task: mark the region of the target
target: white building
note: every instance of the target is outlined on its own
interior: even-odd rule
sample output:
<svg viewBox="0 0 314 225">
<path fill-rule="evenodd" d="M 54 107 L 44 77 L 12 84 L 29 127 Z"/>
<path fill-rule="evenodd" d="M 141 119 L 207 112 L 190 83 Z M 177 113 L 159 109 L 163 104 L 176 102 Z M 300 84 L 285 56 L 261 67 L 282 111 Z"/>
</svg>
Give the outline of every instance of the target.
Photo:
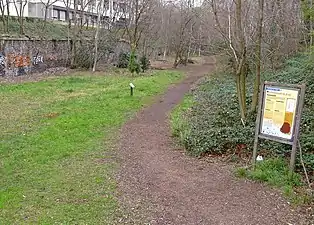
<svg viewBox="0 0 314 225">
<path fill-rule="evenodd" d="M 20 12 L 22 12 L 24 17 L 38 18 L 45 19 L 45 10 L 48 6 L 47 15 L 47 20 L 55 20 L 65 22 L 69 20 L 73 20 L 74 8 L 74 0 L 21 0 L 19 1 L 10 1 L 9 6 L 10 13 L 9 11 L 10 16 L 19 16 Z M 76 0 L 78 4 L 77 9 L 77 16 L 78 22 L 86 26 L 95 26 L 97 19 L 97 10 L 100 2 L 103 2 L 103 14 L 101 18 L 102 24 L 106 26 L 112 24 L 118 25 L 122 25 L 128 17 L 126 10 L 127 7 L 126 0 Z"/>
</svg>

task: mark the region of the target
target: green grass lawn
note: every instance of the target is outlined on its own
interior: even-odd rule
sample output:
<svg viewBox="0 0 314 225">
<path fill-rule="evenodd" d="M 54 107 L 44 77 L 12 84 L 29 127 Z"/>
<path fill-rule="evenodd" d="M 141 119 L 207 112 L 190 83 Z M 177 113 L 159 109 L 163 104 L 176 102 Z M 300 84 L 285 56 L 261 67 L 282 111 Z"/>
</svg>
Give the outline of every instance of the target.
<svg viewBox="0 0 314 225">
<path fill-rule="evenodd" d="M 1 128 L 0 139 L 0 224 L 109 224 L 113 221 L 118 206 L 114 196 L 116 184 L 112 177 L 116 164 L 112 158 L 109 137 L 115 136 L 118 127 L 122 125 L 130 115 L 152 100 L 152 96 L 164 92 L 169 84 L 181 79 L 182 75 L 178 73 L 161 71 L 153 75 L 133 78 L 121 76 L 94 76 L 87 74 L 65 77 L 60 77 L 38 82 L 0 86 L 0 124 Z M 130 96 L 128 84 L 131 80 L 136 85 L 134 97 Z"/>
</svg>

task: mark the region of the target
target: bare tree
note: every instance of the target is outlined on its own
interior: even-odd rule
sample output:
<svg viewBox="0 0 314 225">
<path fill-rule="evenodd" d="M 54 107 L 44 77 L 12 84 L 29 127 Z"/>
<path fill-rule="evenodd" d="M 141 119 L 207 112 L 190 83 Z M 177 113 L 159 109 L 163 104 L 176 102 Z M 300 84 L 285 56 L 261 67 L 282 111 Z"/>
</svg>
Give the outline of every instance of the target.
<svg viewBox="0 0 314 225">
<path fill-rule="evenodd" d="M 156 8 L 156 3 L 155 5 L 153 0 L 130 0 L 128 3 L 126 13 L 127 17 L 129 17 L 128 21 L 125 25 L 125 29 L 129 39 L 131 50 L 132 51 L 136 51 L 137 49 L 144 30 L 147 29 L 150 25 L 151 20 L 151 16 L 154 12 Z"/>
<path fill-rule="evenodd" d="M 9 0 L 1 0 L 0 3 L 1 19 L 3 23 L 4 32 L 7 33 L 8 33 L 9 18 L 10 14 L 9 5 Z M 7 15 L 4 14 L 6 13 Z"/>
<path fill-rule="evenodd" d="M 263 23 L 264 4 L 264 0 L 259 0 L 258 20 L 257 25 L 258 29 L 257 36 L 256 55 L 256 75 L 255 79 L 253 95 L 252 100 L 251 111 L 255 112 L 257 106 L 259 90 L 260 83 L 261 77 L 261 60 L 262 48 L 261 43 L 262 45 Z"/>
<path fill-rule="evenodd" d="M 244 33 L 242 11 L 242 0 L 236 0 L 233 2 L 228 2 L 227 4 L 228 18 L 227 33 L 225 28 L 221 24 L 218 13 L 216 0 L 212 0 L 211 3 L 213 13 L 217 28 L 223 37 L 226 43 L 228 43 L 230 49 L 232 53 L 233 59 L 233 63 L 234 73 L 236 77 L 236 86 L 239 104 L 240 113 L 241 117 L 241 120 L 244 124 L 246 117 L 246 79 L 247 67 L 246 69 L 247 61 L 247 46 Z M 233 26 L 231 17 L 233 8 L 235 13 L 235 26 Z M 234 33 L 232 31 L 234 27 Z"/>
<path fill-rule="evenodd" d="M 94 5 L 95 7 L 96 1 L 94 0 L 77 0 L 77 2 L 80 7 L 79 9 L 80 13 L 80 17 L 79 20 L 80 18 L 79 25 L 80 25 L 78 30 L 79 33 L 81 33 L 82 29 L 87 23 L 88 20 L 86 19 L 84 14 L 87 10 L 91 5 L 91 10 Z"/>
<path fill-rule="evenodd" d="M 41 2 L 44 6 L 44 22 L 43 26 L 44 30 L 46 28 L 47 16 L 49 8 L 50 7 L 56 2 L 59 0 L 40 0 Z"/>
<path fill-rule="evenodd" d="M 77 40 L 78 30 L 79 32 L 77 21 L 78 2 L 78 1 L 79 0 L 74 0 L 74 5 L 73 20 L 74 26 L 73 24 L 74 29 L 72 30 L 74 30 L 72 38 L 72 42 L 70 66 L 73 68 L 74 67 L 76 67 L 76 60 Z"/>
<path fill-rule="evenodd" d="M 14 5 L 17 15 L 19 23 L 19 30 L 21 35 L 24 35 L 24 14 L 25 6 L 27 5 L 28 1 L 29 0 L 13 0 Z"/>
<path fill-rule="evenodd" d="M 174 23 L 175 29 L 174 27 L 175 32 L 173 34 L 173 42 L 175 50 L 175 57 L 173 65 L 174 69 L 175 68 L 180 64 L 186 64 L 188 56 L 189 48 L 190 44 L 188 43 L 192 40 L 190 40 L 190 31 L 191 27 L 193 24 L 193 19 L 194 15 L 189 3 L 189 1 L 181 1 L 179 5 L 174 5 L 175 8 L 174 11 L 175 14 L 172 20 Z"/>
<path fill-rule="evenodd" d="M 94 57 L 94 61 L 92 71 L 95 72 L 98 58 L 98 48 L 99 36 L 100 24 L 101 16 L 103 13 L 104 5 L 103 0 L 100 0 L 97 7 L 97 20 L 95 36 L 94 46 L 95 50 Z"/>
</svg>

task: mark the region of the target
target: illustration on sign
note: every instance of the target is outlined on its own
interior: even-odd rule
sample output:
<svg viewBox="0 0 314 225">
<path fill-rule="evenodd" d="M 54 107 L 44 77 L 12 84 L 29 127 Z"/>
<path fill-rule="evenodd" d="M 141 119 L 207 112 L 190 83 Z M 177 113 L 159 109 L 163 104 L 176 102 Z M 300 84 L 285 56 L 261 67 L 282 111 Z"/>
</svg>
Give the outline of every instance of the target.
<svg viewBox="0 0 314 225">
<path fill-rule="evenodd" d="M 283 88 L 269 86 L 265 86 L 264 107 L 261 126 L 261 134 L 273 136 L 280 138 L 291 140 L 293 136 L 293 129 L 295 121 L 295 117 L 298 101 L 299 89 Z"/>
</svg>

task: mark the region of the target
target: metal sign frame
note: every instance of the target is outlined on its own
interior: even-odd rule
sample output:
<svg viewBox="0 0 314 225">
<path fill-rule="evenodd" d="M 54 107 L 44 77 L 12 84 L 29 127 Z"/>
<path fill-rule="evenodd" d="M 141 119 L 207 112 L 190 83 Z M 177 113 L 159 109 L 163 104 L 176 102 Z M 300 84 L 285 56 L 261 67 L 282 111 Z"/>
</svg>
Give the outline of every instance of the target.
<svg viewBox="0 0 314 225">
<path fill-rule="evenodd" d="M 259 102 L 258 107 L 258 112 L 256 120 L 255 138 L 254 142 L 253 155 L 253 166 L 256 162 L 257 151 L 259 138 L 265 139 L 282 143 L 292 145 L 292 149 L 290 163 L 290 171 L 294 171 L 296 152 L 299 136 L 300 125 L 301 121 L 301 117 L 303 109 L 305 93 L 305 88 L 306 88 L 305 84 L 300 85 L 286 84 L 277 83 L 273 82 L 269 82 L 265 81 L 260 86 Z M 294 123 L 292 129 L 292 136 L 291 140 L 279 137 L 271 135 L 261 134 L 261 128 L 262 128 L 261 124 L 264 114 L 265 105 L 266 87 L 273 87 L 293 90 L 298 91 L 297 102 L 294 118 Z"/>
</svg>

